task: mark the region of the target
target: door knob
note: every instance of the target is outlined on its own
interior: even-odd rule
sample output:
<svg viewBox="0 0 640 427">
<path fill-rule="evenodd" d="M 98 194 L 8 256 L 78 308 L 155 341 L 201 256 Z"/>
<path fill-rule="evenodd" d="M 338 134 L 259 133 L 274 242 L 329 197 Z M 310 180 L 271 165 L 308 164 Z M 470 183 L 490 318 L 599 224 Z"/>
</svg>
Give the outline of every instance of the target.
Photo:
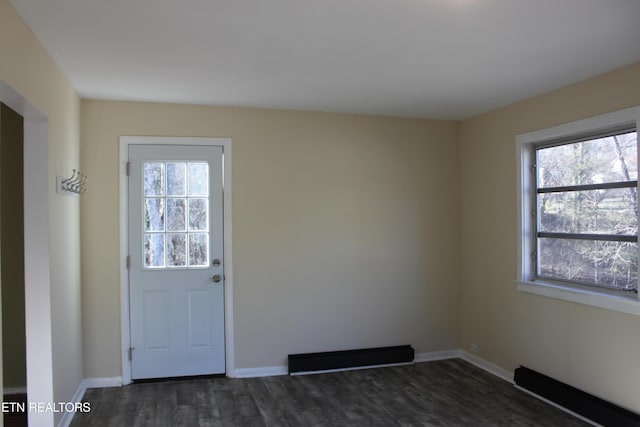
<svg viewBox="0 0 640 427">
<path fill-rule="evenodd" d="M 221 275 L 217 274 L 213 276 L 212 279 L 214 283 L 217 283 L 221 281 Z"/>
</svg>

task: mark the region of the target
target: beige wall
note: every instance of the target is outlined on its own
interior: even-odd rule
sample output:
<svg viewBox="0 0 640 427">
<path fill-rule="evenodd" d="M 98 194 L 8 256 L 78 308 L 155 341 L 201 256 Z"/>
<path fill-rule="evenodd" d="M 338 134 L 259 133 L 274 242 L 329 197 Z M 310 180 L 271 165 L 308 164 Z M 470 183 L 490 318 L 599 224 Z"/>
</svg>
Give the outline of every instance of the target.
<svg viewBox="0 0 640 427">
<path fill-rule="evenodd" d="M 56 401 L 70 400 L 82 379 L 82 365 L 83 367 L 80 294 L 80 273 L 79 204 L 78 200 L 55 195 L 55 175 L 70 175 L 71 169 L 79 167 L 79 138 L 80 104 L 78 97 L 47 53 L 7 0 L 0 0 L 0 78 L 40 110 L 48 119 L 49 161 L 49 193 L 51 262 L 51 275 L 54 397 Z"/>
<path fill-rule="evenodd" d="M 516 135 L 640 104 L 640 63 L 599 77 L 462 122 L 460 132 L 461 277 L 460 336 L 462 348 L 468 350 L 471 343 L 479 345 L 479 356 L 509 370 L 522 364 L 640 413 L 639 387 L 640 383 L 640 317 L 518 292 L 516 288 L 517 266 Z"/>
<path fill-rule="evenodd" d="M 233 141 L 233 217 L 234 307 L 236 368 L 286 365 L 286 354 L 413 343 L 417 353 L 458 348 L 457 283 L 457 170 L 456 125 L 452 122 L 268 110 L 94 101 L 82 101 L 82 160 L 91 178 L 90 189 L 82 199 L 83 293 L 85 377 L 120 376 L 118 173 L 119 137 L 123 135 L 154 135 L 231 137 Z"/>
</svg>

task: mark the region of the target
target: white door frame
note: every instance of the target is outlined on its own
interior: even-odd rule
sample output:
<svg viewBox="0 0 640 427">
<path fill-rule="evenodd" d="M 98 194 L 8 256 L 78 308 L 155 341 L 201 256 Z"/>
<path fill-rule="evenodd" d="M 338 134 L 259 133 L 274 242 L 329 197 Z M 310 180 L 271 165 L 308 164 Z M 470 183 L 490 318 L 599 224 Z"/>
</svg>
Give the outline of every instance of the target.
<svg viewBox="0 0 640 427">
<path fill-rule="evenodd" d="M 225 287 L 224 291 L 225 299 L 225 353 L 226 373 L 227 377 L 233 377 L 235 368 L 234 355 L 233 310 L 233 282 L 232 249 L 231 180 L 232 173 L 231 138 L 169 137 L 120 136 L 120 255 L 121 339 L 122 379 L 124 385 L 131 383 L 131 362 L 129 358 L 130 336 L 129 277 L 127 266 L 128 246 L 128 178 L 126 172 L 129 145 L 196 145 L 223 146 L 223 226 Z"/>
<path fill-rule="evenodd" d="M 5 82 L 0 80 L 0 100 L 24 117 L 24 189 L 25 299 L 26 361 L 28 402 L 53 402 L 52 328 L 51 307 L 51 286 L 49 232 L 49 196 L 54 188 L 49 174 L 48 135 L 48 119 L 25 98 Z M 45 411 L 39 412 L 28 411 L 28 425 L 54 426 L 54 413 Z M 0 351 L 0 364 L 3 359 Z"/>
</svg>

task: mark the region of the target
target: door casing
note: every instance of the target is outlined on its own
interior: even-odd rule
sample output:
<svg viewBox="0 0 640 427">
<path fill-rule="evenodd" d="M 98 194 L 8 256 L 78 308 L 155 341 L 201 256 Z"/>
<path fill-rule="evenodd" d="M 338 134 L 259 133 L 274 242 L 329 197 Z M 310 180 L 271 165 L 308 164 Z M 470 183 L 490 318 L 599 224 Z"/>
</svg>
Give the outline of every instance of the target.
<svg viewBox="0 0 640 427">
<path fill-rule="evenodd" d="M 225 287 L 225 344 L 226 376 L 234 377 L 235 366 L 234 361 L 233 294 L 232 241 L 231 189 L 232 163 L 232 142 L 230 138 L 172 137 L 121 136 L 120 143 L 120 247 L 121 344 L 122 376 L 123 385 L 131 383 L 131 362 L 129 358 L 130 337 L 129 294 L 129 278 L 127 265 L 128 247 L 128 185 L 127 166 L 129 145 L 135 144 L 140 145 L 146 144 L 153 145 L 192 145 L 221 146 L 223 150 L 223 223 Z"/>
</svg>

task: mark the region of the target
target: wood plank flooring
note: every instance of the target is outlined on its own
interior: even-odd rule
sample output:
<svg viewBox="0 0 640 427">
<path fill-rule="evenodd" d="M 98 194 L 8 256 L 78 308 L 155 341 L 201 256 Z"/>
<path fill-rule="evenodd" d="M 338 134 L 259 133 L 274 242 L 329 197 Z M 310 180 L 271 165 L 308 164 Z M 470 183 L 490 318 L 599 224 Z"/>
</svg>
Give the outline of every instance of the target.
<svg viewBox="0 0 640 427">
<path fill-rule="evenodd" d="M 460 359 L 451 359 L 403 366 L 291 377 L 285 376 L 244 379 L 215 378 L 136 384 L 114 388 L 88 389 L 83 400 L 91 403 L 91 412 L 75 414 L 71 427 L 130 426 L 186 426 L 190 427 L 255 426 L 451 426 L 583 426 L 587 424 L 516 389 L 510 384 Z"/>
</svg>

